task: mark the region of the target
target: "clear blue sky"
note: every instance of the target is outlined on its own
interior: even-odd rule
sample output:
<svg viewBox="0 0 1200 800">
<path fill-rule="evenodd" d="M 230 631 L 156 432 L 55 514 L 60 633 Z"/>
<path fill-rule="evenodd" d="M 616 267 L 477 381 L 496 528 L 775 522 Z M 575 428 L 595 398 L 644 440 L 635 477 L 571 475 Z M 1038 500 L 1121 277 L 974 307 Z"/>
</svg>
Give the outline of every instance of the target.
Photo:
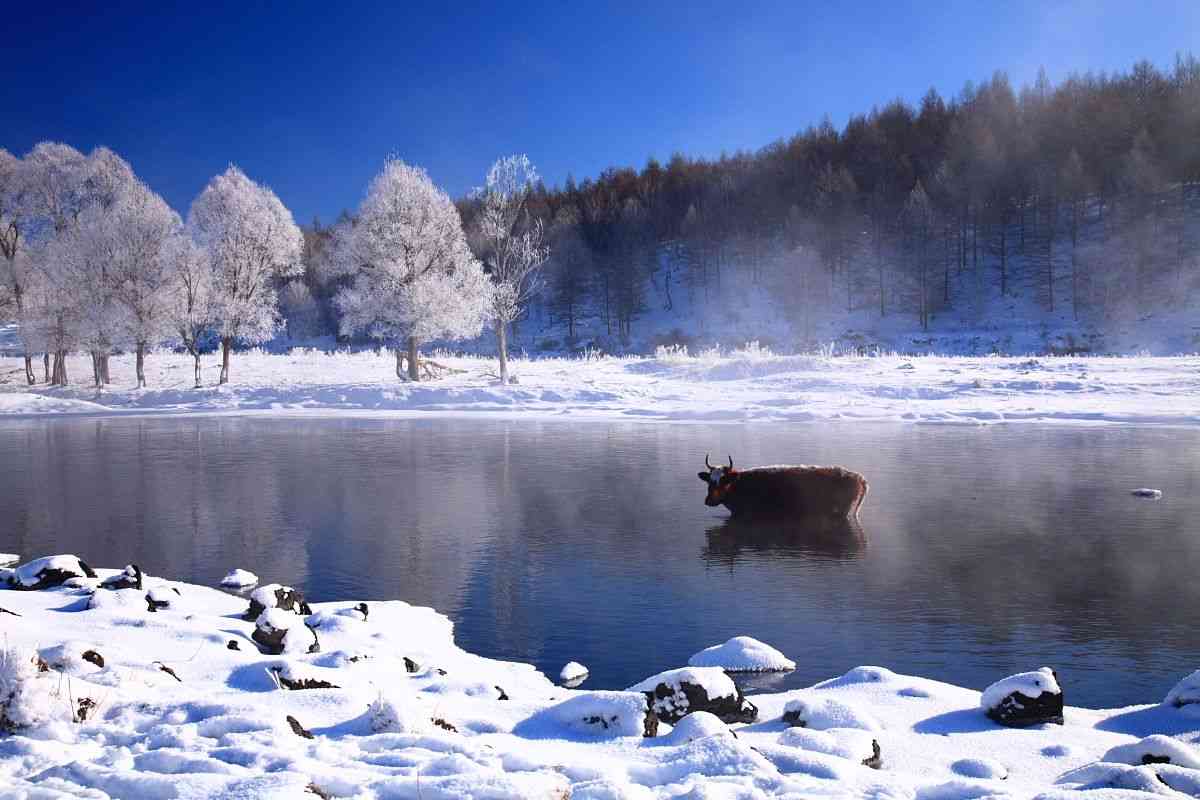
<svg viewBox="0 0 1200 800">
<path fill-rule="evenodd" d="M 108 4 L 25 3 L 8 5 L 0 61 L 0 146 L 21 155 L 40 139 L 61 140 L 85 150 L 103 143 L 117 151 L 182 214 L 211 176 L 232 162 L 275 189 L 301 223 L 354 207 L 388 153 L 422 166 L 455 197 L 477 184 L 495 156 L 526 151 L 550 184 L 593 175 L 609 165 L 642 166 L 651 154 L 665 161 L 673 151 L 705 156 L 760 147 L 830 117 L 839 128 L 849 115 L 898 97 L 916 101 L 931 85 L 948 96 L 1000 69 L 1017 85 L 1032 81 L 1041 64 L 1055 81 L 1074 71 L 1125 70 L 1141 57 L 1168 68 L 1178 51 L 1200 51 L 1200 0 L 981 0 L 942 3 L 907 0 L 724 2 L 714 3 L 401 3 L 273 3 Z"/>
</svg>

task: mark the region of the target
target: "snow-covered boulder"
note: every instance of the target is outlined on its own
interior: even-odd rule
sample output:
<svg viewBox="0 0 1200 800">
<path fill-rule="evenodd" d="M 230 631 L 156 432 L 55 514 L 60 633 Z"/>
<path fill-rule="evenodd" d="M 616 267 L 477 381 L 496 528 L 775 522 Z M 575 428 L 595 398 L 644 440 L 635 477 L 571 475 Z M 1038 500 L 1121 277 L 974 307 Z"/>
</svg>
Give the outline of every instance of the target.
<svg viewBox="0 0 1200 800">
<path fill-rule="evenodd" d="M 1008 769 L 1002 764 L 994 760 L 986 758 L 964 758 L 951 763 L 951 770 L 960 776 L 978 779 L 1003 780 L 1008 777 Z"/>
<path fill-rule="evenodd" d="M 1100 761 L 1136 765 L 1163 763 L 1200 770 L 1200 754 L 1195 747 L 1177 739 L 1163 735 L 1152 735 L 1135 742 L 1116 746 L 1107 751 L 1102 757 Z"/>
<path fill-rule="evenodd" d="M 10 567 L 15 565 L 20 561 L 20 557 L 18 554 L 0 553 L 0 567 Z"/>
<path fill-rule="evenodd" d="M 1162 498 L 1163 494 L 1162 490 L 1142 487 L 1132 491 L 1132 494 L 1136 497 L 1156 500 Z"/>
<path fill-rule="evenodd" d="M 319 667 L 304 663 L 292 661 L 288 661 L 267 667 L 268 671 L 281 688 L 292 690 L 320 689 L 341 688 L 333 682 L 338 674 L 336 670 Z"/>
<path fill-rule="evenodd" d="M 587 667 L 575 661 L 571 661 L 564 665 L 560 672 L 560 684 L 569 688 L 575 688 L 584 682 L 589 675 L 589 671 Z"/>
<path fill-rule="evenodd" d="M 842 728 L 878 731 L 882 726 L 871 714 L 857 707 L 830 697 L 826 697 L 814 693 L 790 700 L 785 704 L 782 719 L 788 725 L 816 730 L 838 729 Z"/>
<path fill-rule="evenodd" d="M 707 648 L 693 655 L 688 661 L 689 667 L 719 667 L 728 672 L 773 672 L 794 670 L 796 665 L 781 652 L 767 644 L 748 636 L 737 636 L 721 644 Z"/>
<path fill-rule="evenodd" d="M 780 734 L 776 742 L 783 746 L 840 757 L 856 763 L 880 769 L 882 763 L 881 752 L 877 741 L 869 731 L 846 728 L 835 728 L 828 730 L 818 730 L 799 727 L 792 727 Z"/>
<path fill-rule="evenodd" d="M 251 637 L 266 654 L 275 655 L 286 653 L 308 653 L 319 652 L 319 645 L 315 632 L 307 626 L 296 616 L 281 608 L 270 608 L 263 611 L 255 621 L 255 629 Z"/>
<path fill-rule="evenodd" d="M 139 566 L 135 564 L 129 564 L 121 571 L 105 578 L 98 585 L 105 590 L 143 589 L 143 574 Z"/>
<path fill-rule="evenodd" d="M 1200 703 L 1200 670 L 1196 670 L 1177 683 L 1168 693 L 1163 702 L 1166 705 L 1177 707 Z"/>
<path fill-rule="evenodd" d="M 58 586 L 73 578 L 95 578 L 96 574 L 86 563 L 74 555 L 65 554 L 40 558 L 26 563 L 15 568 L 9 578 L 11 588 L 22 590 L 39 590 Z"/>
<path fill-rule="evenodd" d="M 673 725 L 690 713 L 696 711 L 707 711 L 727 723 L 752 723 L 757 718 L 758 708 L 748 701 L 733 681 L 722 669 L 715 667 L 691 667 L 666 671 L 650 677 L 628 689 L 633 692 L 641 692 L 645 694 L 653 710 L 660 720 Z"/>
<path fill-rule="evenodd" d="M 703 711 L 694 711 L 680 720 L 666 736 L 660 737 L 659 743 L 672 746 L 681 745 L 704 737 L 721 734 L 733 735 L 727 726 L 713 714 Z"/>
<path fill-rule="evenodd" d="M 392 692 L 387 694 L 380 694 L 370 705 L 367 713 L 371 733 L 424 733 L 432 728 L 432 721 L 421 714 L 414 698 Z"/>
<path fill-rule="evenodd" d="M 264 611 L 270 609 L 278 609 L 304 615 L 310 615 L 312 611 L 301 592 L 289 586 L 283 586 L 279 584 L 267 584 L 256 589 L 251 595 L 248 610 L 243 614 L 243 619 L 247 621 L 256 621 Z"/>
<path fill-rule="evenodd" d="M 581 736 L 588 738 L 607 738 L 631 736 L 652 737 L 656 735 L 659 720 L 649 708 L 646 695 L 638 691 L 631 690 L 626 692 L 610 691 L 582 692 L 562 702 L 539 711 L 516 725 L 513 734 L 528 738 L 568 738 Z"/>
<path fill-rule="evenodd" d="M 165 586 L 155 586 L 145 593 L 145 597 L 148 612 L 155 612 L 162 610 L 169 609 L 175 601 L 180 595 L 179 590 Z"/>
<path fill-rule="evenodd" d="M 221 579 L 220 584 L 223 587 L 241 589 L 249 587 L 258 583 L 258 577 L 252 572 L 238 568 L 232 570 Z"/>
<path fill-rule="evenodd" d="M 1047 666 L 1038 670 L 1009 676 L 989 686 L 981 695 L 981 706 L 989 718 L 1007 727 L 1023 727 L 1044 723 L 1063 724 L 1063 694 L 1053 670 Z"/>
</svg>

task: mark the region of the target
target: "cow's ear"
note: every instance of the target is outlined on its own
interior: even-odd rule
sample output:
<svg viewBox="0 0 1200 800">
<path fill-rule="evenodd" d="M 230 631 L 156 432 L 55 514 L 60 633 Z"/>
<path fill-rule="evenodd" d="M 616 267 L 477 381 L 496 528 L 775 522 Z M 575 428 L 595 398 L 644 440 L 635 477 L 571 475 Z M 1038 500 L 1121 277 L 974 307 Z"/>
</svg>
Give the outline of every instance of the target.
<svg viewBox="0 0 1200 800">
<path fill-rule="evenodd" d="M 704 471 L 697 473 L 700 480 L 704 481 L 705 483 L 709 483 L 710 479 L 710 474 Z"/>
</svg>

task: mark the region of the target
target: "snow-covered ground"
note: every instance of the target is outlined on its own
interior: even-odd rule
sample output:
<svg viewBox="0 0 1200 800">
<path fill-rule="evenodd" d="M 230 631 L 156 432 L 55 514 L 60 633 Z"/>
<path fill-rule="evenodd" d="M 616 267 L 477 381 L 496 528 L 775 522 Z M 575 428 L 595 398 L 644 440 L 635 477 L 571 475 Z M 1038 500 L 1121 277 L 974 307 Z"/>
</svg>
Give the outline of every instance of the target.
<svg viewBox="0 0 1200 800">
<path fill-rule="evenodd" d="M 512 368 L 520 383 L 499 385 L 493 359 L 436 355 L 437 362 L 453 370 L 437 380 L 413 384 L 396 379 L 390 353 L 301 350 L 275 354 L 258 351 L 234 354 L 230 385 L 216 387 L 217 356 L 204 357 L 205 388 L 193 389 L 190 357 L 165 351 L 147 357 L 148 389 L 134 390 L 133 356 L 112 357 L 112 384 L 99 393 L 90 386 L 90 364 L 84 356 L 70 357 L 68 371 L 75 382 L 69 387 L 25 386 L 20 358 L 0 357 L 0 414 L 157 414 L 206 413 L 444 415 L 461 414 L 553 418 L 564 415 L 602 419 L 696 421 L 910 421 L 943 423 L 1036 422 L 1113 422 L 1200 425 L 1200 357 L 1093 357 L 1071 356 L 1001 357 L 806 355 L 777 356 L 753 347 L 722 354 L 711 352 L 690 356 L 663 350 L 657 357 L 517 358 Z"/>
<path fill-rule="evenodd" d="M 895 798 L 1065 797 L 1118 798 L 1200 794 L 1200 718 L 1195 705 L 1155 704 L 1106 711 L 1066 707 L 1064 724 L 1005 729 L 986 718 L 978 691 L 865 666 L 803 690 L 749 696 L 759 713 L 755 723 L 728 725 L 698 712 L 648 738 L 642 736 L 643 696 L 629 692 L 586 692 L 561 688 L 530 666 L 479 658 L 456 647 L 450 621 L 433 610 L 395 601 L 317 603 L 308 618 L 275 608 L 273 622 L 297 633 L 301 644 L 278 656 L 264 655 L 251 638 L 256 624 L 243 620 L 247 597 L 144 575 L 143 589 L 95 588 L 116 570 L 98 570 L 98 576 L 39 591 L 0 590 L 0 658 L 0 725 L 16 729 L 0 736 L 0 798 L 248 798 L 350 797 L 361 798 L 691 798 L 830 797 Z M 786 707 L 808 709 L 808 728 L 790 727 L 781 720 Z M 323 682 L 337 688 L 286 689 L 297 681 Z M 144 597 L 148 592 L 168 605 L 151 612 Z M 872 756 L 878 742 L 881 769 L 862 764 Z M 1146 758 L 1171 758 L 1171 764 L 1142 764 Z M 1058 675 L 1069 697 L 1071 675 Z M 306 652 L 315 638 L 320 652 Z"/>
</svg>

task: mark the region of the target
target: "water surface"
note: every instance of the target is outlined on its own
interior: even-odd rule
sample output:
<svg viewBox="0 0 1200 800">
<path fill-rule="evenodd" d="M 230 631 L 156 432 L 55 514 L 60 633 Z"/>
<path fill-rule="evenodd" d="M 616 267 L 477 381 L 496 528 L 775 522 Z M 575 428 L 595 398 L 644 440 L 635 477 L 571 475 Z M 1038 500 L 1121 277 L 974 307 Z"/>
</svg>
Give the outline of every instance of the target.
<svg viewBox="0 0 1200 800">
<path fill-rule="evenodd" d="M 800 687 L 864 663 L 980 688 L 1000 676 L 1048 664 L 1058 669 L 1072 705 L 1111 706 L 1158 701 L 1178 678 L 1200 666 L 1200 635 L 1190 616 L 1200 601 L 1200 482 L 1196 465 L 1200 433 L 1175 429 L 1019 425 L 979 428 L 922 426 L 641 424 L 454 420 L 408 421 L 202 417 L 181 419 L 12 420 L 0 423 L 0 549 L 29 556 L 68 551 L 106 567 L 136 561 L 151 573 L 212 585 L 233 566 L 300 587 L 314 600 L 398 598 L 437 608 L 455 620 L 458 643 L 484 656 L 531 661 L 553 677 L 568 659 L 589 665 L 591 688 L 622 688 L 735 634 L 750 634 L 782 649 L 799 664 L 792 675 L 752 680 L 752 688 Z M 781 462 L 838 463 L 864 472 L 872 483 L 859 535 L 815 536 L 808 532 L 732 529 L 723 510 L 703 506 L 704 487 L 696 477 L 706 450 L 744 466 Z M 1141 485 L 1165 490 L 1157 503 L 1130 496 Z"/>
</svg>

